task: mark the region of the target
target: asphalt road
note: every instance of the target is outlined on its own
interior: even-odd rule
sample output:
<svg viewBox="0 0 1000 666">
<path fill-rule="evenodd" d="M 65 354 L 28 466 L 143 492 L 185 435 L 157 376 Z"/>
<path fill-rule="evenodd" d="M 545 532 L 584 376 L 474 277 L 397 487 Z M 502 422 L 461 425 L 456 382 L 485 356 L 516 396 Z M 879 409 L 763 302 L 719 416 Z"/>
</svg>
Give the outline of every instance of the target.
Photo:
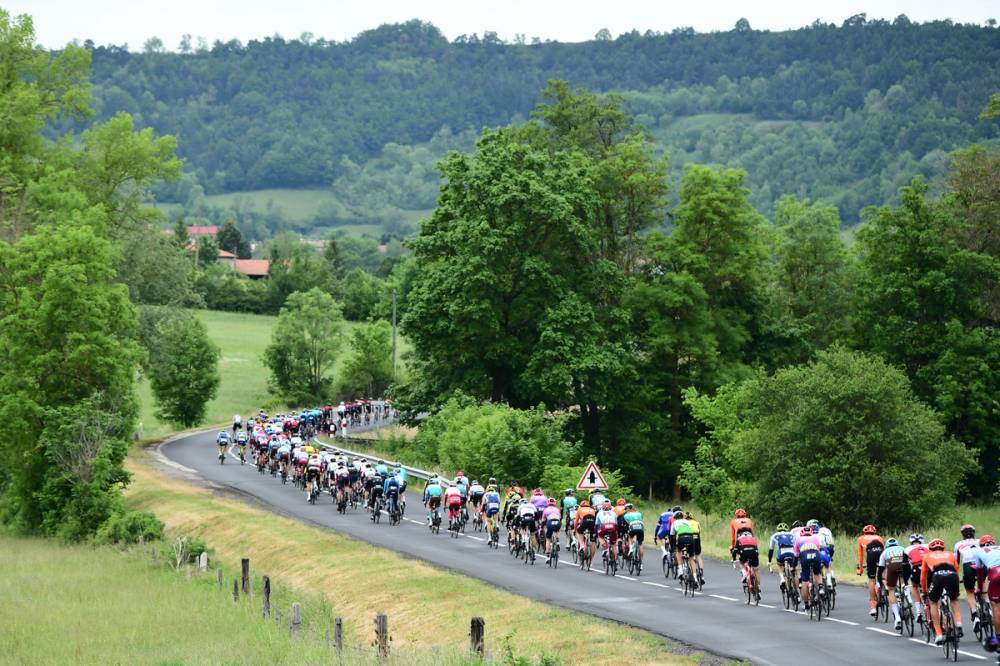
<svg viewBox="0 0 1000 666">
<path fill-rule="evenodd" d="M 705 592 L 693 598 L 684 597 L 675 581 L 663 578 L 658 549 L 647 547 L 643 574 L 637 578 L 620 574 L 613 578 L 596 569 L 585 573 L 571 563 L 568 552 L 554 571 L 540 557 L 532 567 L 512 558 L 502 545 L 496 552 L 487 548 L 484 536 L 471 531 L 455 540 L 444 531 L 434 536 L 425 526 L 418 498 L 408 491 L 409 511 L 399 526 L 389 526 L 386 519 L 376 526 L 361 508 L 339 516 L 328 494 L 315 505 L 308 504 L 303 493 L 266 474 L 261 476 L 251 464 L 241 466 L 232 451 L 225 465 L 220 465 L 212 431 L 188 436 L 162 444 L 161 451 L 167 461 L 207 480 L 251 496 L 284 514 L 474 577 L 516 593 L 565 608 L 629 624 L 717 654 L 762 664 L 791 665 L 807 660 L 815 664 L 932 663 L 943 661 L 943 650 L 926 645 L 920 636 L 902 638 L 889 625 L 869 619 L 866 589 L 840 584 L 833 615 L 819 622 L 783 609 L 776 575 L 768 574 L 762 566 L 762 606 L 749 608 L 741 599 L 740 574 L 727 563 L 706 559 Z M 972 663 L 994 663 L 978 645 L 966 620 L 966 637 L 961 646 L 960 659 Z"/>
</svg>

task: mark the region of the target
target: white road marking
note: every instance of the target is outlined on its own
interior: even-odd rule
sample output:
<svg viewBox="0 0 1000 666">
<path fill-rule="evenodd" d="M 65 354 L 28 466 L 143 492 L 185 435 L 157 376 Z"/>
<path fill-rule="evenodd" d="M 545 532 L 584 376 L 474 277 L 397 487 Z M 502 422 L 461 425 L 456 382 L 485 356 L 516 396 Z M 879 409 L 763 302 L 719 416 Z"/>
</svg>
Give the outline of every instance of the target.
<svg viewBox="0 0 1000 666">
<path fill-rule="evenodd" d="M 787 612 L 795 614 L 805 615 L 808 614 L 804 611 L 798 611 L 791 609 L 781 609 L 785 612 Z"/>
<path fill-rule="evenodd" d="M 635 580 L 637 579 L 626 576 L 619 574 L 615 574 L 615 578 L 620 578 L 631 581 L 637 581 Z"/>
<path fill-rule="evenodd" d="M 667 589 L 671 589 L 670 586 L 663 584 L 653 582 L 649 581 L 643 581 L 642 584 L 644 584 L 658 587 Z"/>
<path fill-rule="evenodd" d="M 721 595 L 713 594 L 709 594 L 708 596 L 715 598 L 733 602 L 737 601 L 737 599 Z"/>
<path fill-rule="evenodd" d="M 466 536 L 468 538 L 483 542 L 486 540 L 483 538 L 471 535 L 467 535 L 463 534 L 462 536 Z"/>
<path fill-rule="evenodd" d="M 858 623 L 841 619 L 829 617 L 828 618 L 826 618 L 832 621 L 852 626 L 858 626 Z"/>
<path fill-rule="evenodd" d="M 958 650 L 958 653 L 967 656 L 982 660 L 984 660 L 987 658 L 980 655 L 972 653 L 962 650 Z"/>
<path fill-rule="evenodd" d="M 900 635 L 895 632 L 886 630 L 874 627 L 866 627 L 866 629 L 872 631 L 876 632 L 895 637 Z"/>
<path fill-rule="evenodd" d="M 767 604 L 761 603 L 759 605 L 766 608 L 773 609 L 775 608 L 775 606 Z"/>
</svg>

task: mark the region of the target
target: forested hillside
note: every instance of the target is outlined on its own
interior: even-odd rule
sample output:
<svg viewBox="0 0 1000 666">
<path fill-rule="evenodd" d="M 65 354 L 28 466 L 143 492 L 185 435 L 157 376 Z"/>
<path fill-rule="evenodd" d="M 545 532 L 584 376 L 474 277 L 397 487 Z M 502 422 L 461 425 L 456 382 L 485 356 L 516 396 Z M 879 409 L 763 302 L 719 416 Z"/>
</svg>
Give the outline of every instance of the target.
<svg viewBox="0 0 1000 666">
<path fill-rule="evenodd" d="M 622 93 L 627 108 L 669 154 L 675 174 L 686 161 L 747 168 L 751 204 L 768 215 L 781 194 L 805 196 L 835 205 L 846 223 L 857 221 L 862 207 L 886 202 L 917 172 L 933 180 L 944 172 L 944 153 L 964 144 L 996 138 L 996 125 L 976 120 L 989 92 L 1000 88 L 1000 32 L 996 28 L 938 22 L 917 25 L 902 16 L 893 21 L 868 21 L 860 14 L 838 26 L 819 23 L 791 32 L 755 31 L 743 20 L 728 32 L 697 34 L 691 29 L 624 34 L 613 40 L 605 33 L 587 43 L 503 43 L 494 34 L 462 36 L 450 42 L 434 26 L 417 21 L 370 30 L 345 43 L 275 37 L 247 43 L 181 44 L 178 52 L 167 52 L 157 40 L 150 40 L 142 53 L 86 43 L 93 56 L 93 78 L 99 118 L 127 110 L 139 125 L 176 135 L 190 176 L 177 187 L 159 189 L 159 197 L 190 206 L 204 194 L 265 188 L 334 187 L 340 205 L 331 206 L 312 223 L 323 226 L 369 222 L 432 206 L 436 189 L 433 165 L 449 148 L 472 144 L 465 132 L 529 118 L 548 79 L 559 78 L 593 91 Z"/>
</svg>

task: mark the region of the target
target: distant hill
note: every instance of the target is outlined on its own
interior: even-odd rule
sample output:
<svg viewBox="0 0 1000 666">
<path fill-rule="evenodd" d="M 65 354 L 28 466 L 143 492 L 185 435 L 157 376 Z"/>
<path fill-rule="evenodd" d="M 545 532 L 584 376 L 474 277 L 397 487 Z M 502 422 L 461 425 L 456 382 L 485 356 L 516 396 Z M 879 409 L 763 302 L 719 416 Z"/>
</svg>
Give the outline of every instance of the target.
<svg viewBox="0 0 1000 666">
<path fill-rule="evenodd" d="M 885 202 L 913 173 L 940 174 L 946 152 L 962 144 L 996 138 L 998 123 L 976 120 L 990 92 L 1000 91 L 1000 31 L 996 28 L 938 22 L 868 21 L 860 14 L 837 26 L 819 23 L 789 32 L 756 31 L 742 20 L 732 31 L 702 34 L 683 28 L 667 34 L 635 32 L 585 43 L 503 43 L 493 33 L 447 41 L 435 26 L 418 21 L 367 30 L 346 44 L 269 38 L 244 44 L 234 41 L 184 53 L 131 53 L 119 47 L 93 47 L 93 79 L 101 117 L 127 110 L 158 131 L 177 135 L 192 179 L 183 189 L 160 190 L 160 197 L 186 203 L 194 182 L 204 194 L 271 188 L 317 188 L 334 184 L 343 207 L 331 207 L 317 226 L 372 223 L 371 210 L 426 210 L 436 191 L 433 163 L 446 149 L 471 145 L 472 132 L 528 117 L 547 79 L 563 78 L 575 86 L 622 93 L 630 109 L 671 154 L 675 169 L 688 161 L 721 163 L 747 168 L 755 206 L 767 213 L 778 196 L 791 193 L 836 203 L 846 221 L 855 221 L 865 205 Z M 404 175 L 409 183 L 386 192 L 385 182 L 399 183 Z"/>
</svg>

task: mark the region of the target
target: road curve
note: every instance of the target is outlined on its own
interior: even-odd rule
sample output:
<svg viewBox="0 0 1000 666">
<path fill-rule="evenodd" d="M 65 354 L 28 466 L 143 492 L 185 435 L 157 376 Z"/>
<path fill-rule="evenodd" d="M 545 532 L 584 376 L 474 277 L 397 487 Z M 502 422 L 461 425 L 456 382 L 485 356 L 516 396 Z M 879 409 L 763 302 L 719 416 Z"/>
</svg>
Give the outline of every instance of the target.
<svg viewBox="0 0 1000 666">
<path fill-rule="evenodd" d="M 375 525 L 361 509 L 338 516 L 328 494 L 315 505 L 308 505 L 303 493 L 267 475 L 261 476 L 250 463 L 242 467 L 233 453 L 225 465 L 220 466 L 213 431 L 181 437 L 161 445 L 161 453 L 170 461 L 192 470 L 208 481 L 249 495 L 282 513 L 479 579 L 533 599 L 638 627 L 711 652 L 760 664 L 789 665 L 802 663 L 805 648 L 814 663 L 859 665 L 875 662 L 938 664 L 944 657 L 941 649 L 927 646 L 921 637 L 903 638 L 893 632 L 891 624 L 873 623 L 867 615 L 867 594 L 863 588 L 839 585 L 836 610 L 820 623 L 782 609 L 777 576 L 762 571 L 762 607 L 749 608 L 740 599 L 740 574 L 727 563 L 706 560 L 706 593 L 687 599 L 674 581 L 665 580 L 660 570 L 658 549 L 647 548 L 645 568 L 640 578 L 621 575 L 611 579 L 600 571 L 582 572 L 565 557 L 555 571 L 546 566 L 542 557 L 531 567 L 509 556 L 503 547 L 496 552 L 486 548 L 484 536 L 470 532 L 456 540 L 443 533 L 430 535 L 413 493 L 408 493 L 410 511 L 400 526 Z M 968 663 L 987 662 L 987 655 L 976 643 L 969 627 L 959 655 Z"/>
</svg>

